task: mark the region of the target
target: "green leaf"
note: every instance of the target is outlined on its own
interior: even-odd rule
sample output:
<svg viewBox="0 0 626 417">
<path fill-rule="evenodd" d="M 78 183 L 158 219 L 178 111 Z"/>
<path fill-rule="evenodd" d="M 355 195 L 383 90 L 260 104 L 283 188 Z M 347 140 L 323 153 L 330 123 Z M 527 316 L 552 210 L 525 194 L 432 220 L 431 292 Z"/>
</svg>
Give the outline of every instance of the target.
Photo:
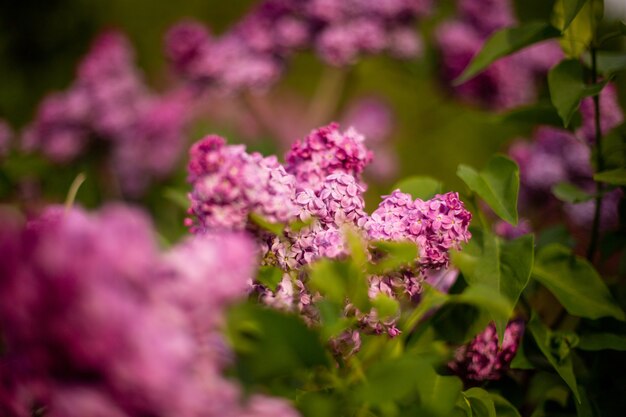
<svg viewBox="0 0 626 417">
<path fill-rule="evenodd" d="M 257 281 L 266 287 L 275 292 L 277 287 L 281 281 L 283 276 L 283 271 L 277 267 L 269 266 L 261 266 L 258 271 L 257 277 Z"/>
<path fill-rule="evenodd" d="M 551 100 L 563 122 L 565 128 L 569 125 L 572 117 L 578 109 L 583 98 L 599 94 L 606 82 L 588 86 L 584 82 L 583 71 L 583 67 L 578 59 L 570 59 L 561 62 L 549 71 L 548 76 L 548 84 Z"/>
<path fill-rule="evenodd" d="M 244 303 L 230 309 L 227 316 L 227 338 L 233 350 L 237 355 L 238 374 L 244 383 L 252 383 L 256 381 L 291 375 L 300 370 L 306 370 L 318 366 L 328 366 L 330 362 L 318 333 L 309 327 L 297 316 L 284 314 L 280 312 L 255 305 Z"/>
<path fill-rule="evenodd" d="M 405 320 L 400 323 L 400 327 L 403 331 L 403 337 L 410 336 L 411 331 L 428 312 L 434 309 L 441 307 L 449 298 L 448 294 L 443 293 L 427 284 L 423 284 L 420 302 Z"/>
<path fill-rule="evenodd" d="M 626 186 L 626 169 L 623 168 L 613 170 L 601 172 L 594 175 L 594 180 L 611 184 L 615 185 Z"/>
<path fill-rule="evenodd" d="M 494 320 L 507 321 L 513 308 L 509 300 L 494 289 L 495 288 L 479 284 L 468 287 L 462 294 L 450 296 L 449 301 L 452 303 L 458 303 L 471 305 L 479 309 L 489 312 Z"/>
<path fill-rule="evenodd" d="M 381 274 L 392 271 L 404 266 L 408 266 L 415 263 L 418 259 L 418 249 L 415 243 L 411 242 L 400 242 L 378 241 L 373 243 L 373 246 L 384 253 L 384 257 L 375 264 L 369 266 L 370 273 Z"/>
<path fill-rule="evenodd" d="M 469 188 L 480 196 L 494 211 L 499 217 L 512 224 L 516 225 L 518 220 L 517 209 L 517 203 L 519 187 L 519 170 L 517 164 L 509 158 L 500 155 L 496 155 L 489 160 L 486 168 L 479 172 L 468 166 L 464 165 L 460 165 L 457 170 L 457 175 L 466 183 Z"/>
<path fill-rule="evenodd" d="M 397 316 L 399 312 L 400 308 L 398 301 L 384 294 L 379 293 L 373 301 L 372 299 L 372 307 L 376 309 L 378 317 L 384 320 Z"/>
<path fill-rule="evenodd" d="M 441 182 L 433 178 L 426 176 L 411 176 L 400 181 L 393 186 L 392 190 L 398 189 L 403 192 L 411 195 L 413 199 L 427 200 L 442 192 L 443 187 Z"/>
<path fill-rule="evenodd" d="M 587 1 L 588 0 L 562 0 L 563 14 L 563 24 L 561 27 L 562 30 L 566 30 L 570 25 Z"/>
<path fill-rule="evenodd" d="M 438 375 L 430 365 L 423 361 L 419 363 L 417 385 L 417 389 L 420 401 L 420 411 L 425 415 L 447 417 L 454 408 L 457 401 L 460 396 L 462 387 L 462 383 L 459 378 L 452 376 L 444 376 Z"/>
<path fill-rule="evenodd" d="M 490 394 L 484 389 L 475 387 L 463 392 L 463 396 L 467 399 L 470 404 L 473 416 L 478 417 L 496 417 L 496 410 L 494 402 Z"/>
<path fill-rule="evenodd" d="M 278 236 L 282 235 L 285 225 L 279 223 L 275 223 L 271 222 L 262 216 L 256 213 L 250 213 L 249 218 L 252 222 L 261 228 L 271 232 Z"/>
<path fill-rule="evenodd" d="M 560 200 L 569 203 L 578 203 L 588 201 L 594 198 L 594 196 L 589 194 L 580 188 L 570 183 L 565 182 L 561 182 L 552 187 L 552 193 Z"/>
<path fill-rule="evenodd" d="M 495 321 L 499 336 L 501 340 L 509 317 L 521 293 L 528 283 L 532 269 L 534 253 L 534 239 L 532 235 L 528 235 L 509 241 L 503 241 L 491 233 L 486 233 L 481 230 L 475 230 L 471 241 L 465 246 L 463 251 L 452 253 L 452 262 L 462 271 L 463 275 L 470 286 L 479 285 L 484 285 L 494 289 L 510 303 L 511 308 L 507 315 Z"/>
<path fill-rule="evenodd" d="M 572 19 L 565 28 L 565 24 L 568 18 L 572 13 L 568 13 L 566 5 L 570 0 L 562 0 L 555 2 L 553 22 L 556 27 L 564 29 L 560 42 L 562 49 L 567 57 L 576 58 L 580 57 L 582 53 L 587 50 L 593 37 L 592 16 L 592 10 L 590 6 L 590 2 L 586 2 L 578 11 L 573 20 Z"/>
<path fill-rule="evenodd" d="M 166 188 L 163 192 L 163 196 L 170 201 L 180 208 L 186 211 L 189 208 L 190 204 L 189 198 L 187 197 L 186 193 L 180 190 L 173 188 Z"/>
<path fill-rule="evenodd" d="M 565 343 L 563 339 L 555 336 L 550 329 L 547 328 L 534 313 L 527 327 L 535 340 L 539 348 L 549 362 L 573 392 L 578 402 L 580 402 L 580 397 L 573 369 L 571 351 L 562 352 Z M 555 355 L 554 351 L 560 351 L 560 355 Z"/>
<path fill-rule="evenodd" d="M 547 125 L 561 127 L 562 125 L 562 120 L 552 104 L 547 102 L 533 105 L 516 108 L 508 112 L 501 115 L 496 115 L 496 120 L 506 124 L 513 123 L 533 126 L 540 125 Z"/>
<path fill-rule="evenodd" d="M 558 244 L 554 244 L 546 247 L 538 253 L 533 270 L 534 278 L 550 290 L 570 314 L 591 319 L 610 316 L 622 321 L 626 320 L 626 316 L 614 299 L 599 275 L 588 261 L 572 254 L 571 250 Z"/>
<path fill-rule="evenodd" d="M 580 341 L 577 347 L 582 350 L 589 351 L 609 350 L 626 351 L 626 335 L 609 333 L 591 333 L 587 334 L 580 335 Z"/>
<path fill-rule="evenodd" d="M 358 308 L 362 311 L 368 311 L 370 307 L 370 303 L 368 295 L 368 286 L 365 276 L 362 271 L 349 261 L 334 261 L 326 259 L 322 259 L 311 265 L 310 280 L 310 285 L 312 289 L 318 291 L 330 300 L 338 304 L 343 304 L 347 298 Z"/>
<path fill-rule="evenodd" d="M 600 51 L 596 53 L 596 64 L 598 72 L 606 77 L 609 77 L 615 73 L 626 70 L 626 53 L 621 52 Z M 582 57 L 585 63 L 589 68 L 591 65 L 591 58 L 589 53 L 587 53 Z"/>
<path fill-rule="evenodd" d="M 421 366 L 420 362 L 412 358 L 405 356 L 404 357 L 389 359 L 377 362 L 367 369 L 365 382 L 359 386 L 355 387 L 354 393 L 359 401 L 375 404 L 398 400 L 406 396 L 410 393 L 415 390 Z"/>
<path fill-rule="evenodd" d="M 501 396 L 496 394 L 490 393 L 490 397 L 493 401 L 497 417 L 522 417 L 517 409 L 517 408 L 512 405 L 508 400 Z"/>
<path fill-rule="evenodd" d="M 525 47 L 544 40 L 559 37 L 562 33 L 551 25 L 544 22 L 536 21 L 525 23 L 517 27 L 507 28 L 501 30 L 497 32 L 488 39 L 479 53 L 475 56 L 470 64 L 454 82 L 457 85 L 469 80 L 482 71 L 499 58 L 509 55 Z"/>
</svg>

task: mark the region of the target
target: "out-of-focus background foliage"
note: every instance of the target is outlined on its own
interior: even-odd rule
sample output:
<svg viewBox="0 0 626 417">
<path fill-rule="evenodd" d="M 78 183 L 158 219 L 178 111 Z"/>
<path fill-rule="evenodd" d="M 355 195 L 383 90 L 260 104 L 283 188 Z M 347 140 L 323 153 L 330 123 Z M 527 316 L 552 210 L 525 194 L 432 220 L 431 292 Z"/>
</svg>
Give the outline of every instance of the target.
<svg viewBox="0 0 626 417">
<path fill-rule="evenodd" d="M 164 89 L 172 81 L 163 52 L 163 36 L 171 25 L 188 17 L 207 23 L 215 33 L 221 33 L 245 14 L 254 1 L 244 0 L 225 2 L 213 0 L 188 0 L 176 2 L 156 2 L 148 0 L 117 0 L 99 1 L 81 0 L 17 1 L 3 0 L 0 4 L 0 117 L 6 119 L 18 131 L 32 119 L 38 102 L 48 93 L 66 88 L 73 78 L 76 66 L 97 34 L 112 27 L 126 33 L 135 48 L 138 66 L 144 71 L 148 83 L 157 89 Z M 436 24 L 454 12 L 454 1 L 442 0 L 436 2 L 435 14 L 419 25 L 427 47 L 422 58 L 405 62 L 381 56 L 363 58 L 352 70 L 344 93 L 339 103 L 339 110 L 353 98 L 363 96 L 377 96 L 388 102 L 395 113 L 396 124 L 391 141 L 399 156 L 397 178 L 412 174 L 426 174 L 442 180 L 448 189 L 460 188 L 461 183 L 454 173 L 459 162 L 481 167 L 490 155 L 502 149 L 509 139 L 529 134 L 532 124 L 507 123 L 499 115 L 460 103 L 448 94 L 437 78 L 437 55 L 431 45 L 432 32 Z M 312 97 L 324 67 L 312 54 L 299 54 L 275 89 L 298 92 L 306 100 Z M 519 0 L 515 2 L 518 18 L 522 21 L 549 16 L 555 3 L 551 0 Z M 395 179 L 379 179 L 369 177 L 368 205 L 371 209 L 378 201 L 380 195 L 388 192 Z M 235 132 L 202 123 L 190 129 L 189 142 L 215 131 L 226 135 L 231 143 L 242 142 Z M 268 154 L 276 149 L 273 141 L 263 138 L 248 146 Z M 76 172 L 71 172 L 56 181 L 55 187 L 68 186 Z M 77 199 L 90 206 L 89 191 L 81 191 Z M 175 235 L 181 231 L 177 218 L 170 226 L 176 230 L 166 234 Z M 182 166 L 177 185 L 184 192 L 184 176 Z M 221 100 L 217 99 L 209 105 L 219 108 Z M 317 126 L 307 126 L 303 133 Z M 541 96 L 546 97 L 545 85 Z"/>
</svg>

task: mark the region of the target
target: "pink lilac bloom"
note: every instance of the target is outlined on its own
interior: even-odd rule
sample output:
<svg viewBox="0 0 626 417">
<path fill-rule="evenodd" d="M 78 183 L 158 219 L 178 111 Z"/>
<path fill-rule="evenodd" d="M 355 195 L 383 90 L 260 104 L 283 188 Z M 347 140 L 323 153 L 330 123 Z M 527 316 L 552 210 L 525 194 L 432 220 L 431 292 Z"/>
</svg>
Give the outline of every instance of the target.
<svg viewBox="0 0 626 417">
<path fill-rule="evenodd" d="M 12 417 L 26 415 L 25 410 L 43 407 L 50 416 L 185 416 L 262 415 L 295 416 L 295 411 L 285 401 L 255 395 L 246 403 L 239 387 L 221 375 L 222 364 L 215 339 L 223 310 L 228 303 L 246 296 L 246 285 L 253 273 L 255 249 L 247 237 L 230 233 L 192 238 L 163 256 L 156 249 L 156 239 L 143 212 L 120 205 L 111 205 L 92 215 L 76 208 L 63 213 L 57 208 L 27 226 L 5 212 L 0 213 L 0 248 L 5 255 L 0 260 L 0 322 L 3 339 L 3 352 L 1 356 L 0 408 Z"/>
<path fill-rule="evenodd" d="M 458 86 L 452 86 L 452 81 L 458 77 L 468 65 L 472 59 L 481 49 L 485 41 L 496 31 L 516 24 L 511 3 L 507 0 L 489 0 L 487 5 L 483 0 L 460 0 L 457 6 L 458 10 L 457 17 L 441 24 L 436 33 L 436 41 L 440 54 L 443 81 L 455 94 L 465 101 L 498 110 L 507 109 L 532 102 L 537 94 L 536 85 L 541 82 L 550 68 L 561 60 L 563 55 L 557 42 L 550 41 L 535 45 L 512 55 L 499 59 L 474 78 Z"/>
<path fill-rule="evenodd" d="M 0 157 L 6 156 L 10 149 L 13 136 L 13 132 L 7 122 L 1 119 L 0 120 Z"/>
<path fill-rule="evenodd" d="M 244 230 L 249 224 L 249 216 L 254 213 L 262 216 L 271 222 L 285 222 L 295 218 L 295 178 L 289 175 L 275 157 L 264 157 L 258 153 L 247 154 L 244 146 L 227 146 L 223 138 L 216 136 L 209 136 L 193 145 L 190 151 L 189 180 L 194 187 L 190 195 L 191 203 L 189 213 L 194 215 L 196 221 L 189 219 L 187 223 L 195 234 L 213 230 Z"/>
<path fill-rule="evenodd" d="M 507 325 L 501 346 L 498 346 L 498 338 L 494 323 L 490 324 L 483 332 L 478 335 L 468 344 L 457 349 L 454 360 L 447 365 L 456 373 L 467 381 L 483 381 L 500 379 L 508 369 L 510 364 L 517 352 L 521 338 L 524 332 L 524 322 L 520 320 L 513 320 Z"/>
<path fill-rule="evenodd" d="M 338 123 L 332 123 L 327 126 L 316 129 L 301 140 L 295 142 L 285 156 L 287 172 L 295 176 L 297 189 L 302 190 L 308 188 L 317 191 L 322 187 L 327 176 L 336 173 L 342 173 L 351 175 L 360 182 L 362 172 L 371 161 L 374 154 L 364 145 L 365 137 L 352 128 L 341 133 Z"/>
<path fill-rule="evenodd" d="M 611 83 L 604 87 L 600 94 L 600 116 L 601 135 L 605 135 L 614 128 L 621 124 L 624 120 L 624 115 L 619 103 L 618 99 L 616 86 Z M 592 97 L 587 97 L 581 101 L 580 110 L 583 119 L 583 123 L 577 133 L 591 143 L 595 143 L 595 109 Z"/>
<path fill-rule="evenodd" d="M 90 153 L 97 155 L 108 170 L 115 173 L 124 193 L 133 196 L 138 196 L 146 189 L 151 181 L 160 179 L 171 172 L 180 157 L 184 142 L 184 129 L 189 117 L 188 107 L 191 97 L 185 92 L 174 92 L 163 95 L 156 94 L 147 87 L 139 70 L 135 68 L 133 51 L 127 39 L 119 32 L 107 32 L 96 39 L 89 52 L 78 66 L 76 79 L 66 91 L 50 95 L 42 101 L 34 121 L 26 128 L 22 138 L 22 146 L 27 152 L 39 151 L 56 163 L 66 163 Z"/>
<path fill-rule="evenodd" d="M 364 225 L 370 239 L 396 241 L 407 240 L 415 242 L 418 246 L 420 253 L 419 263 L 422 268 L 431 269 L 444 268 L 448 266 L 449 259 L 448 250 L 453 249 L 460 249 L 461 242 L 467 242 L 471 237 L 468 227 L 471 219 L 471 213 L 466 210 L 457 193 L 449 193 L 437 196 L 425 202 L 420 199 L 413 200 L 411 196 L 396 189 L 391 195 L 385 196 L 379 206 Z"/>
<path fill-rule="evenodd" d="M 352 64 L 363 55 L 376 54 L 387 52 L 399 58 L 408 59 L 421 54 L 421 41 L 414 28 L 414 23 L 429 13 L 431 8 L 430 0 L 387 0 L 383 2 L 325 0 L 264 0 L 228 31 L 219 37 L 212 37 L 200 23 L 187 21 L 174 26 L 166 37 L 166 52 L 175 70 L 195 87 L 211 86 L 226 92 L 234 92 L 251 89 L 265 89 L 279 79 L 293 54 L 298 51 L 307 49 L 315 51 L 326 64 L 344 66 Z"/>
</svg>

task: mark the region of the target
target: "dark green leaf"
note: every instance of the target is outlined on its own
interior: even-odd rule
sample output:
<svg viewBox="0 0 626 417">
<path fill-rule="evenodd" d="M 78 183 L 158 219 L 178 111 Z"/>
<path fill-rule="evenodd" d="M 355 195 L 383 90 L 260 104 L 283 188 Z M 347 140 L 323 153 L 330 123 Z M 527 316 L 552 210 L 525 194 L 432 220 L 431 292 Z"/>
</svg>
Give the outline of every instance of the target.
<svg viewBox="0 0 626 417">
<path fill-rule="evenodd" d="M 494 320 L 507 321 L 513 308 L 511 302 L 494 288 L 480 284 L 469 286 L 463 293 L 456 295 L 452 295 L 449 299 L 451 303 L 469 304 L 479 309 L 489 312 Z"/>
<path fill-rule="evenodd" d="M 562 182 L 552 187 L 552 193 L 560 200 L 569 203 L 578 203 L 588 201 L 594 198 L 594 196 L 589 194 L 580 188 L 570 183 Z"/>
<path fill-rule="evenodd" d="M 490 233 L 485 233 L 480 230 L 474 230 L 472 239 L 465 247 L 463 251 L 453 253 L 452 262 L 462 271 L 463 275 L 470 286 L 483 285 L 492 288 L 509 302 L 510 310 L 507 315 L 495 321 L 501 339 L 508 319 L 521 293 L 528 283 L 533 265 L 534 240 L 532 235 L 527 235 L 511 241 L 503 241 Z"/>
<path fill-rule="evenodd" d="M 580 341 L 578 345 L 578 349 L 589 351 L 608 350 L 626 351 L 626 335 L 609 333 L 590 333 L 588 334 L 584 334 L 580 336 Z"/>
<path fill-rule="evenodd" d="M 427 200 L 442 192 L 442 183 L 433 178 L 425 176 L 411 176 L 400 181 L 393 186 L 392 190 L 398 189 L 403 192 L 411 195 L 415 199 Z"/>
<path fill-rule="evenodd" d="M 464 165 L 460 165 L 457 170 L 457 174 L 468 186 L 473 191 L 481 197 L 494 211 L 499 217 L 512 224 L 516 225 L 518 220 L 517 209 L 517 203 L 519 187 L 519 170 L 516 163 L 510 159 L 500 155 L 496 155 L 490 159 L 485 169 L 479 172 L 468 166 Z"/>
<path fill-rule="evenodd" d="M 563 339 L 554 336 L 551 330 L 546 327 L 534 313 L 528 325 L 528 328 L 539 348 L 549 362 L 573 392 L 580 403 L 580 398 L 576 381 L 573 369 L 573 365 L 571 355 L 571 351 L 567 351 L 563 356 L 562 350 L 567 348 Z M 555 351 L 561 351 L 560 355 L 555 355 Z"/>
<path fill-rule="evenodd" d="M 594 180 L 611 184 L 615 185 L 626 186 L 626 169 L 622 168 L 598 173 L 594 175 Z"/>
<path fill-rule="evenodd" d="M 494 402 L 491 396 L 488 392 L 481 388 L 471 388 L 463 392 L 464 396 L 470 404 L 473 416 L 476 417 L 496 417 L 496 410 Z"/>
<path fill-rule="evenodd" d="M 558 29 L 544 22 L 536 21 L 523 24 L 517 27 L 506 28 L 497 32 L 488 39 L 479 53 L 475 56 L 470 64 L 458 78 L 454 81 L 456 85 L 460 84 L 472 78 L 485 69 L 496 60 L 500 58 L 511 54 L 525 47 L 544 40 L 552 38 L 559 37 L 561 33 Z"/>
<path fill-rule="evenodd" d="M 597 71 L 606 77 L 610 76 L 617 72 L 622 71 L 626 69 L 626 53 L 614 52 L 603 51 L 597 52 L 596 61 Z M 591 66 L 591 59 L 590 54 L 584 54 L 584 61 L 587 66 Z"/>
<path fill-rule="evenodd" d="M 533 276 L 553 293 L 570 314 L 582 317 L 594 319 L 610 316 L 622 321 L 626 320 L 625 314 L 617 304 L 599 275 L 588 261 L 572 254 L 571 250 L 558 244 L 554 244 L 546 247 L 538 253 L 533 270 Z"/>
<path fill-rule="evenodd" d="M 495 408 L 497 417 L 521 417 L 519 412 L 508 400 L 501 396 L 496 394 L 490 393 L 490 397 L 493 401 Z"/>
<path fill-rule="evenodd" d="M 273 291 L 275 291 L 278 285 L 281 281 L 283 276 L 283 271 L 277 267 L 269 266 L 263 266 L 259 268 L 257 276 L 257 281 L 266 287 Z"/>
<path fill-rule="evenodd" d="M 415 263 L 418 258 L 418 249 L 415 243 L 411 242 L 400 242 L 378 241 L 373 243 L 374 247 L 385 254 L 376 264 L 369 267 L 371 273 L 380 274 L 395 270 L 403 266 L 407 266 Z"/>
<path fill-rule="evenodd" d="M 502 115 L 497 116 L 502 123 L 514 123 L 533 126 L 540 125 L 562 126 L 562 121 L 554 106 L 550 103 L 541 103 L 535 105 L 522 107 L 514 109 Z"/>
<path fill-rule="evenodd" d="M 317 366 L 325 366 L 329 364 L 329 358 L 317 332 L 310 328 L 298 317 L 250 304 L 241 304 L 230 309 L 227 318 L 227 338 L 238 358 L 238 367 L 240 377 L 248 382 L 252 382 L 269 378 L 290 375 L 299 370 L 310 369 Z"/>
<path fill-rule="evenodd" d="M 564 126 L 568 126 L 574 113 L 578 110 L 582 98 L 596 94 L 601 90 L 604 85 L 600 84 L 595 86 L 589 87 L 584 83 L 583 72 L 583 67 L 578 59 L 570 59 L 561 62 L 549 71 L 548 76 L 548 83 L 551 100 L 563 122 Z"/>
</svg>

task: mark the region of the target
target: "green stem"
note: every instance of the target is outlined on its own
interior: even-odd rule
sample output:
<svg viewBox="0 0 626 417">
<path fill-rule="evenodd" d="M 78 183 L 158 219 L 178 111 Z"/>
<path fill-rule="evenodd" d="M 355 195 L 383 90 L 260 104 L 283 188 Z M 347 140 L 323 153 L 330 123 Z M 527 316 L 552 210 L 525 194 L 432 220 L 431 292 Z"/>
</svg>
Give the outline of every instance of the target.
<svg viewBox="0 0 626 417">
<path fill-rule="evenodd" d="M 345 91 L 349 70 L 326 67 L 323 72 L 315 91 L 307 112 L 307 120 L 310 125 L 315 126 L 322 124 L 328 123 L 335 114 Z"/>
<path fill-rule="evenodd" d="M 71 210 L 74 204 L 78 190 L 87 177 L 84 173 L 80 173 L 73 181 L 69 188 L 67 196 L 65 202 L 65 211 L 68 212 Z"/>
<path fill-rule="evenodd" d="M 596 182 L 596 189 L 595 208 L 590 240 L 587 255 L 587 259 L 592 262 L 598 246 L 600 231 L 601 217 L 601 213 L 603 198 L 603 191 L 604 187 L 601 182 Z M 602 146 L 602 137 L 600 111 L 600 96 L 598 94 L 593 97 L 594 113 L 595 136 L 596 164 L 596 170 L 601 173 L 604 169 L 604 162 Z M 591 72 L 592 82 L 595 86 L 598 77 L 597 70 L 597 50 L 595 45 L 591 46 L 591 55 L 592 65 Z"/>
</svg>

